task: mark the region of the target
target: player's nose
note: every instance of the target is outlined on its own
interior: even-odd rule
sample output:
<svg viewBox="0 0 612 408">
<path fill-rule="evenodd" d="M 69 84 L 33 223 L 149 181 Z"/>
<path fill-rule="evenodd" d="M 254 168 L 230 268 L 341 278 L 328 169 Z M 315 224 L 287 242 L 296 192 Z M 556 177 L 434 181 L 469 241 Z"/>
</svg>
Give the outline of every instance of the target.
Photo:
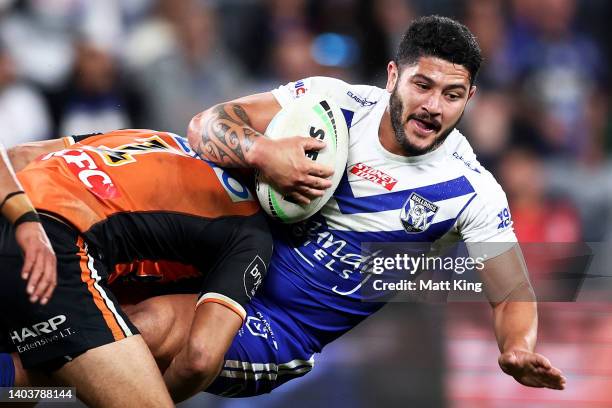
<svg viewBox="0 0 612 408">
<path fill-rule="evenodd" d="M 441 114 L 441 101 L 442 95 L 437 92 L 432 92 L 427 96 L 423 102 L 422 108 L 432 116 L 437 116 Z"/>
</svg>

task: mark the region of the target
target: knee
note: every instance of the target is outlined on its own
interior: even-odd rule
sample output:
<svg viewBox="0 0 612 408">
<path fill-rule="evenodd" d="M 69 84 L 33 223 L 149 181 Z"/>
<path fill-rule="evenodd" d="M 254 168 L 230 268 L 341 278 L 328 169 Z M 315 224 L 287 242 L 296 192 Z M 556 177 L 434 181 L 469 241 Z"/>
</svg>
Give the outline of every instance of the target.
<svg viewBox="0 0 612 408">
<path fill-rule="evenodd" d="M 218 374 L 221 370 L 224 360 L 224 355 L 212 352 L 206 347 L 193 341 L 189 341 L 185 354 L 186 360 L 184 368 L 184 375 L 187 377 L 200 380 L 207 380 L 203 382 L 208 385 Z"/>
<path fill-rule="evenodd" d="M 153 298 L 131 306 L 126 307 L 126 312 L 131 321 L 138 329 L 145 342 L 155 357 L 159 354 L 165 339 L 170 332 L 172 328 L 175 318 L 173 309 L 169 307 L 165 307 Z"/>
</svg>

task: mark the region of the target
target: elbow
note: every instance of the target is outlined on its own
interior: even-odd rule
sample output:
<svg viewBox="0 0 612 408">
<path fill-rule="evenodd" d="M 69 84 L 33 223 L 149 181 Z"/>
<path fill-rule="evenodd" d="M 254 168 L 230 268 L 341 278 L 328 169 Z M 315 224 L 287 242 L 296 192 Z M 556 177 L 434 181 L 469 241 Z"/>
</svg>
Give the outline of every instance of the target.
<svg viewBox="0 0 612 408">
<path fill-rule="evenodd" d="M 508 298 L 508 301 L 523 302 L 536 302 L 536 296 L 533 287 L 528 279 L 524 279 L 521 283 L 516 286 L 511 292 Z"/>
<path fill-rule="evenodd" d="M 536 302 L 536 298 L 534 290 L 528 279 L 524 279 L 517 283 L 511 289 L 499 290 L 493 294 L 489 293 L 489 300 L 493 308 L 498 309 L 503 309 L 508 303 L 515 302 Z"/>
<path fill-rule="evenodd" d="M 190 145 L 198 154 L 202 155 L 202 137 L 204 130 L 204 125 L 206 116 L 208 111 L 203 111 L 194 116 L 189 123 L 187 131 L 187 135 L 188 141 Z"/>
</svg>

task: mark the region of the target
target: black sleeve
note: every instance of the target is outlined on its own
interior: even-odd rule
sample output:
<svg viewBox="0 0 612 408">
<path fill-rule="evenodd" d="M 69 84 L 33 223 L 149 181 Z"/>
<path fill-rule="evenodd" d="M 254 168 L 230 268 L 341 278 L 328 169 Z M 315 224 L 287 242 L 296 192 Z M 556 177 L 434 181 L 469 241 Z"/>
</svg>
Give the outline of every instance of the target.
<svg viewBox="0 0 612 408">
<path fill-rule="evenodd" d="M 236 303 L 242 307 L 253 297 L 265 278 L 272 253 L 273 243 L 265 215 L 261 212 L 254 215 L 245 217 L 231 217 L 234 227 L 231 235 L 225 242 L 224 248 L 213 266 L 209 270 L 204 280 L 198 302 L 214 301 L 220 303 Z M 217 220 L 226 224 L 222 227 L 227 228 L 227 220 Z"/>
<path fill-rule="evenodd" d="M 96 132 L 98 133 L 93 133 L 77 135 L 71 135 L 70 137 L 73 139 L 74 143 L 78 143 L 90 137 L 99 135 L 103 134 L 100 132 Z"/>
</svg>

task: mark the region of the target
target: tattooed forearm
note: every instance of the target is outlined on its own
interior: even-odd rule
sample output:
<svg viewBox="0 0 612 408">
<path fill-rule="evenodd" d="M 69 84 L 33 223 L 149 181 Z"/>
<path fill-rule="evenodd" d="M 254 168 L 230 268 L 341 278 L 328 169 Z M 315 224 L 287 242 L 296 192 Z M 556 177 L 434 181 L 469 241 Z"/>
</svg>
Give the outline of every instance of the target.
<svg viewBox="0 0 612 408">
<path fill-rule="evenodd" d="M 246 155 L 257 137 L 262 136 L 251 128 L 251 122 L 246 112 L 239 104 L 228 104 L 216 105 L 202 117 L 201 142 L 196 148 L 197 153 L 205 159 L 226 167 L 247 167 Z"/>
</svg>

